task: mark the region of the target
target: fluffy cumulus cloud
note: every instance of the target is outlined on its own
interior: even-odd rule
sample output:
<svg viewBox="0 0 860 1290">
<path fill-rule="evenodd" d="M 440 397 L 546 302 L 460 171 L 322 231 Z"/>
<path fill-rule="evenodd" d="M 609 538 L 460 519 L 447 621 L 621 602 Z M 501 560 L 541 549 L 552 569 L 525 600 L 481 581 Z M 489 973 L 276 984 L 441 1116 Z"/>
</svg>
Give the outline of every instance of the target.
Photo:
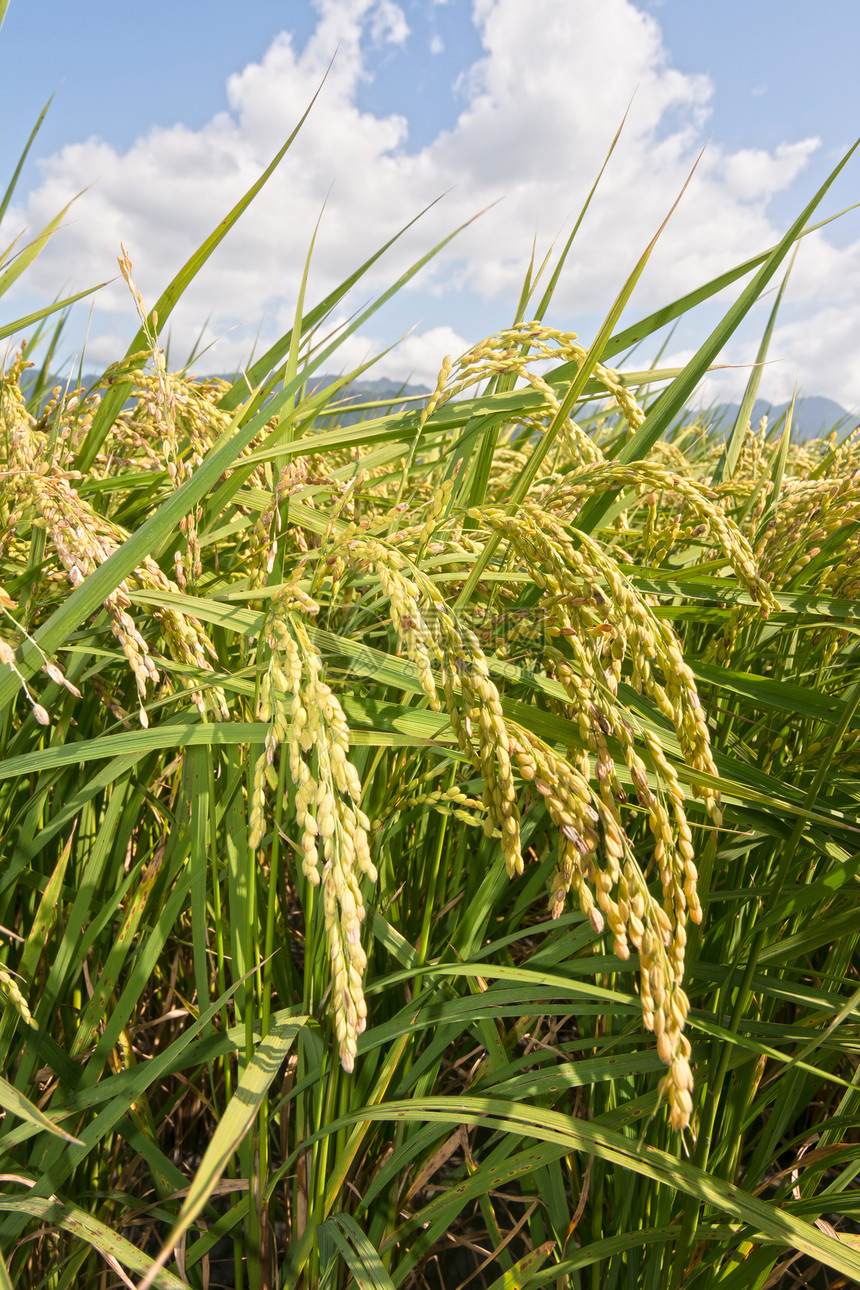
<svg viewBox="0 0 860 1290">
<path fill-rule="evenodd" d="M 81 189 L 66 226 L 27 276 L 28 288 L 52 296 L 62 281 L 70 291 L 111 276 L 121 240 L 132 254 L 139 286 L 149 301 L 264 169 L 318 92 L 316 101 L 281 167 L 195 282 L 172 322 L 174 352 L 188 352 L 205 317 L 209 336 L 222 336 L 211 360 L 221 366 L 244 361 L 259 327 L 258 349 L 289 323 L 311 236 L 323 211 L 311 268 L 310 295 L 317 299 L 337 285 L 368 255 L 445 192 L 361 285 L 365 294 L 383 288 L 429 247 L 484 210 L 423 272 L 398 306 L 396 329 L 410 334 L 380 370 L 432 384 L 441 356 L 479 339 L 472 324 L 503 325 L 513 311 L 535 236 L 541 249 L 571 224 L 597 173 L 632 95 L 627 122 L 555 296 L 553 319 L 576 330 L 576 318 L 604 311 L 685 183 L 704 141 L 712 91 L 709 79 L 673 68 L 656 18 L 629 0 L 473 0 L 472 15 L 483 51 L 456 87 L 460 115 L 425 147 L 411 148 L 407 116 L 364 109 L 362 91 L 379 58 L 409 57 L 411 35 L 404 10 L 391 0 L 315 0 L 315 32 L 301 49 L 287 31 L 275 37 L 262 59 L 230 77 L 228 107 L 199 130 L 154 128 L 122 153 L 95 138 L 69 146 L 43 162 L 41 182 L 4 221 L 2 235 L 44 224 Z M 779 231 L 768 215 L 768 199 L 794 182 L 817 145 L 815 140 L 786 141 L 774 150 L 727 151 L 711 140 L 639 287 L 636 306 L 646 312 L 774 242 Z M 808 389 L 855 403 L 860 385 L 860 311 L 846 285 L 860 258 L 860 245 L 840 249 L 818 234 L 798 259 L 792 291 L 807 304 L 807 322 L 788 322 L 773 342 Z M 121 280 L 101 291 L 87 349 L 93 361 L 117 357 L 116 333 L 131 320 L 129 297 Z M 364 339 L 353 339 L 342 358 L 361 361 L 370 345 L 391 343 L 381 314 Z"/>
</svg>

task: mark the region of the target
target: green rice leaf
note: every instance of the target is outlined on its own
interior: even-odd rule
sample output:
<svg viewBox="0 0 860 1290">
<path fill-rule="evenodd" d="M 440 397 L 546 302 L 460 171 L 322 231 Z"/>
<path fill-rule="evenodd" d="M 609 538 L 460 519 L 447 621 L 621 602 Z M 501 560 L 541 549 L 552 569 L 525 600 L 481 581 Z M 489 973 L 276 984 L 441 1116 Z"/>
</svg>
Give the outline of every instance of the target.
<svg viewBox="0 0 860 1290">
<path fill-rule="evenodd" d="M 49 1228 L 58 1228 L 85 1242 L 98 1252 L 115 1271 L 118 1264 L 138 1274 L 146 1272 L 151 1262 L 144 1253 L 106 1225 L 73 1204 L 54 1198 L 25 1197 L 15 1200 L 0 1194 L 0 1211 L 39 1219 Z M 161 1269 L 149 1283 L 158 1290 L 185 1290 L 186 1283 L 171 1273 Z"/>
<path fill-rule="evenodd" d="M 71 305 L 106 286 L 108 282 L 104 282 L 60 300 L 33 313 L 0 326 L 0 340 L 7 338 L 58 312 L 68 309 Z"/>
<path fill-rule="evenodd" d="M 763 335 L 754 364 L 751 370 L 736 418 L 712 477 L 711 486 L 715 487 L 725 478 L 729 479 L 734 475 L 750 420 L 778 313 L 797 251 L 796 247 L 791 263 L 782 280 Z"/>
<path fill-rule="evenodd" d="M 46 1116 L 10 1083 L 0 1075 L 0 1104 L 7 1111 L 40 1130 L 52 1134 L 68 1142 L 79 1144 L 80 1140 L 67 1132 Z"/>
<path fill-rule="evenodd" d="M 331 1216 L 317 1228 L 317 1239 L 328 1237 L 336 1246 L 348 1268 L 356 1286 L 361 1290 L 394 1290 L 394 1283 L 383 1265 L 378 1252 L 350 1215 L 339 1213 Z"/>
<path fill-rule="evenodd" d="M 490 1098 L 432 1098 L 388 1103 L 379 1108 L 366 1108 L 342 1119 L 347 1124 L 359 1115 L 392 1122 L 427 1121 L 473 1124 L 489 1129 L 514 1131 L 521 1136 L 595 1156 L 620 1169 L 667 1186 L 683 1194 L 689 1195 L 763 1234 L 776 1243 L 802 1252 L 849 1277 L 860 1278 L 860 1253 L 801 1219 L 795 1217 L 788 1209 L 772 1204 L 653 1146 L 640 1147 L 621 1134 L 561 1113 Z M 828 1204 L 827 1198 L 820 1199 L 823 1210 Z"/>
<path fill-rule="evenodd" d="M 146 1290 L 157 1283 L 158 1270 L 163 1268 L 176 1244 L 198 1216 L 209 1199 L 229 1160 L 250 1129 L 262 1103 L 305 1019 L 301 1018 L 273 1022 L 272 1030 L 259 1044 L 253 1057 L 246 1067 L 210 1141 L 187 1195 L 177 1220 L 159 1255 L 140 1284 L 139 1290 Z"/>
</svg>

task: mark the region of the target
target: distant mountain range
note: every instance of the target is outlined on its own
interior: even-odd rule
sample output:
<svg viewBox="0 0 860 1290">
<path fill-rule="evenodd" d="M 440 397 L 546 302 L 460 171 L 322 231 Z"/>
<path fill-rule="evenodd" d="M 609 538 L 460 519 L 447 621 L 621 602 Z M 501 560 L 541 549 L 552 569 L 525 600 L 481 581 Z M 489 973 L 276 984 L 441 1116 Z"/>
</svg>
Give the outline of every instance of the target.
<svg viewBox="0 0 860 1290">
<path fill-rule="evenodd" d="M 809 396 L 796 399 L 792 422 L 792 438 L 797 442 L 827 435 L 835 429 L 842 434 L 853 427 L 860 416 L 852 418 L 836 401 L 822 396 Z M 385 379 L 357 381 L 338 395 L 337 402 L 342 405 L 346 401 L 360 403 L 390 400 L 396 408 L 398 398 L 414 397 L 431 393 L 426 386 L 405 384 Z M 740 403 L 722 403 L 697 411 L 688 409 L 675 424 L 688 423 L 697 417 L 717 433 L 726 434 L 734 424 L 740 408 Z M 772 429 L 788 410 L 788 403 L 775 405 L 759 398 L 754 403 L 750 420 L 755 430 L 765 415 L 769 425 Z M 338 412 L 338 421 L 348 424 L 366 414 L 345 412 Z M 323 376 L 314 382 L 317 386 L 331 384 L 336 377 Z"/>
<path fill-rule="evenodd" d="M 840 435 L 853 428 L 860 416 L 850 414 L 832 399 L 820 396 L 797 398 L 792 423 L 792 439 L 803 441 L 831 433 L 835 429 Z M 401 383 L 384 377 L 354 382 L 338 395 L 336 402 L 342 406 L 345 401 L 360 403 L 390 401 L 395 408 L 399 399 L 430 394 L 427 386 Z M 721 403 L 696 410 L 688 409 L 676 419 L 675 425 L 680 426 L 698 418 L 719 434 L 726 434 L 734 424 L 740 407 L 739 403 Z M 750 420 L 754 430 L 766 414 L 771 429 L 783 417 L 789 405 L 785 403 L 774 405 L 758 398 L 754 404 Z M 339 379 L 333 375 L 311 377 L 312 388 L 326 387 Z M 365 414 L 341 411 L 336 415 L 341 423 L 350 424 Z M 96 373 L 85 373 L 82 382 L 86 389 L 100 379 Z M 594 414 L 600 410 L 596 404 L 580 411 L 580 415 Z M 233 382 L 236 374 L 214 374 L 222 379 Z M 24 376 L 24 390 L 33 380 L 32 371 Z M 49 381 L 48 388 L 65 382 L 57 378 Z"/>
<path fill-rule="evenodd" d="M 428 395 L 431 391 L 427 386 L 407 384 L 383 378 L 373 380 L 357 381 L 348 386 L 341 396 L 368 401 L 377 401 L 417 395 Z M 334 382 L 335 377 L 323 376 L 317 379 L 311 379 L 314 386 L 325 386 Z"/>
<path fill-rule="evenodd" d="M 385 378 L 353 382 L 338 394 L 336 401 L 341 404 L 344 400 L 367 402 L 390 400 L 396 403 L 398 397 L 427 395 L 431 392 L 427 386 L 407 384 Z M 309 380 L 309 388 L 313 390 L 329 386 L 340 378 L 334 375 L 314 375 Z M 195 378 L 203 380 L 223 380 L 231 384 L 237 380 L 240 374 L 234 373 L 216 373 L 204 374 L 194 373 Z M 46 382 L 46 389 L 50 391 L 58 385 L 64 387 L 73 383 L 69 378 L 51 375 Z M 101 373 L 84 372 L 80 384 L 88 390 L 101 379 Z M 35 369 L 29 369 L 23 374 L 22 387 L 25 394 L 36 380 Z"/>
<path fill-rule="evenodd" d="M 798 397 L 795 404 L 792 422 L 792 438 L 802 441 L 826 435 L 835 430 L 843 433 L 853 426 L 860 417 L 852 417 L 834 400 L 821 396 Z M 398 397 L 404 397 L 430 394 L 428 387 L 421 385 L 403 385 L 387 380 L 355 382 L 338 396 L 338 401 L 372 402 L 391 399 L 395 404 Z M 678 420 L 680 424 L 696 417 L 719 433 L 727 433 L 734 424 L 740 409 L 740 403 L 721 403 L 698 411 L 688 410 Z M 757 429 L 763 417 L 767 415 L 769 427 L 774 427 L 787 412 L 789 403 L 775 405 L 758 398 L 754 403 L 750 419 L 753 429 Z M 336 378 L 322 377 L 318 384 L 328 384 Z M 340 420 L 351 419 L 348 413 Z"/>
<path fill-rule="evenodd" d="M 792 438 L 800 441 L 826 436 L 834 430 L 841 434 L 853 428 L 860 417 L 847 413 L 836 401 L 820 396 L 799 397 L 796 401 L 792 421 Z M 721 403 L 695 413 L 689 410 L 684 414 L 685 420 L 698 415 L 703 422 L 710 425 L 719 433 L 727 433 L 735 423 L 740 407 L 740 403 Z M 750 419 L 753 429 L 757 429 L 762 417 L 767 416 L 768 426 L 772 428 L 785 414 L 790 405 L 786 403 L 773 405 L 762 399 L 757 399 L 754 403 Z"/>
<path fill-rule="evenodd" d="M 409 385 L 385 378 L 353 382 L 339 398 L 347 397 L 367 401 L 395 399 L 399 396 L 429 394 L 429 388 L 423 385 Z M 194 373 L 195 379 L 222 380 L 232 384 L 238 379 L 239 373 L 222 373 L 202 374 Z M 322 375 L 310 377 L 310 388 L 326 387 L 341 378 L 334 375 Z M 80 382 L 85 389 L 91 388 L 101 377 L 101 373 L 84 372 Z M 51 375 L 46 384 L 48 389 L 69 384 L 69 378 Z M 28 369 L 24 374 L 22 384 L 25 391 L 34 383 L 36 376 L 34 369 Z"/>
<path fill-rule="evenodd" d="M 322 413 L 320 420 L 327 424 L 349 425 L 376 413 L 354 412 L 342 408 L 344 403 L 352 403 L 359 404 L 390 401 L 392 409 L 405 406 L 397 400 L 429 395 L 431 391 L 425 385 L 414 385 L 390 380 L 386 378 L 380 378 L 373 380 L 357 381 L 346 387 L 337 395 L 334 401 L 339 407 L 337 412 L 330 414 Z M 318 378 L 311 378 L 311 387 L 321 388 L 333 383 L 338 378 L 324 375 Z M 383 414 L 386 410 L 382 408 L 378 411 Z"/>
</svg>

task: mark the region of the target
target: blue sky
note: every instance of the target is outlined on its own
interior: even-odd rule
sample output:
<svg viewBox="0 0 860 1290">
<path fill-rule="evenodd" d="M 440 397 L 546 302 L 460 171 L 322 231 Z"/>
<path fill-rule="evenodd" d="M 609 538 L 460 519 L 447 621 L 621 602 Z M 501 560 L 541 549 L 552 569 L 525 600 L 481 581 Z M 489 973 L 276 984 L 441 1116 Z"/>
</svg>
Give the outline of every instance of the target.
<svg viewBox="0 0 860 1290">
<path fill-rule="evenodd" d="M 4 183 L 46 98 L 57 93 L 2 228 L 2 246 L 28 224 L 34 231 L 83 188 L 65 227 L 3 305 L 5 317 L 30 311 L 54 296 L 113 276 L 120 240 L 129 248 L 139 286 L 149 302 L 260 171 L 294 125 L 337 49 L 333 69 L 295 148 L 263 197 L 219 250 L 173 321 L 170 352 L 181 361 L 208 318 L 212 367 L 245 362 L 256 337 L 266 344 L 290 324 L 303 257 L 329 189 L 311 277 L 311 296 L 328 290 L 434 197 L 451 190 L 384 264 L 368 288 L 384 288 L 409 262 L 478 210 L 502 198 L 343 352 L 350 364 L 410 333 L 379 370 L 430 383 L 444 353 L 456 353 L 510 321 L 534 236 L 541 254 L 575 216 L 632 94 L 629 123 L 565 273 L 549 321 L 589 340 L 628 272 L 669 208 L 703 144 L 706 155 L 634 298 L 629 317 L 649 311 L 775 241 L 860 130 L 854 63 L 860 28 L 857 0 L 823 0 L 815 7 L 792 0 L 436 0 L 252 0 L 242 10 L 221 0 L 151 0 L 144 10 L 111 1 L 12 0 L 0 38 L 0 95 L 6 127 L 0 145 Z M 788 396 L 796 379 L 805 393 L 830 395 L 852 410 L 860 403 L 860 216 L 856 211 L 805 243 L 792 275 L 762 388 L 774 400 Z M 69 359 L 86 342 L 89 367 L 118 358 L 134 329 L 133 305 L 121 281 L 100 292 L 92 319 L 80 306 L 67 336 Z M 713 306 L 692 319 L 671 339 L 670 355 L 680 361 L 696 348 L 719 315 Z M 825 204 L 827 214 L 860 200 L 860 160 L 855 160 Z M 752 360 L 766 305 L 731 345 L 726 359 L 740 365 Z M 747 378 L 742 366 L 707 380 L 705 396 L 734 395 Z"/>
</svg>

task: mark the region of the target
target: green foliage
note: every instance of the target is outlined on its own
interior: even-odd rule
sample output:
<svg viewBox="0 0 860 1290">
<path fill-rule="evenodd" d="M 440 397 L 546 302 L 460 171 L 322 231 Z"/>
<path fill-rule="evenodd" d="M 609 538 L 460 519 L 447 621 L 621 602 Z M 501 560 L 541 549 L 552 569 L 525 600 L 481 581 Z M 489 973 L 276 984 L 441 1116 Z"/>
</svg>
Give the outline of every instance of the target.
<svg viewBox="0 0 860 1290">
<path fill-rule="evenodd" d="M 110 1265 L 156 1286 L 223 1284 L 226 1245 L 233 1285 L 321 1287 L 488 1287 L 773 1286 L 793 1259 L 857 1280 L 857 977 L 858 621 L 860 486 L 853 442 L 804 444 L 738 422 L 724 448 L 697 425 L 670 429 L 690 392 L 792 250 L 844 160 L 776 248 L 620 333 L 613 330 L 651 249 L 639 261 L 590 348 L 526 315 L 540 276 L 530 268 L 515 324 L 443 368 L 433 397 L 339 424 L 338 396 L 349 379 L 315 390 L 346 332 L 319 349 L 319 326 L 377 257 L 307 311 L 302 283 L 293 327 L 236 386 L 169 374 L 156 335 L 182 291 L 271 172 L 271 166 L 148 311 L 137 293 L 127 255 L 119 262 L 142 315 L 136 342 L 92 390 L 21 393 L 25 354 L 4 372 L 0 408 L 0 928 L 1 1284 L 95 1285 Z M 756 274 L 683 372 L 616 373 L 605 361 L 755 268 Z M 0 277 L 7 286 L 55 229 L 55 220 Z M 534 316 L 544 319 L 568 242 Z M 357 328 L 429 255 L 349 326 Z"/>
</svg>

